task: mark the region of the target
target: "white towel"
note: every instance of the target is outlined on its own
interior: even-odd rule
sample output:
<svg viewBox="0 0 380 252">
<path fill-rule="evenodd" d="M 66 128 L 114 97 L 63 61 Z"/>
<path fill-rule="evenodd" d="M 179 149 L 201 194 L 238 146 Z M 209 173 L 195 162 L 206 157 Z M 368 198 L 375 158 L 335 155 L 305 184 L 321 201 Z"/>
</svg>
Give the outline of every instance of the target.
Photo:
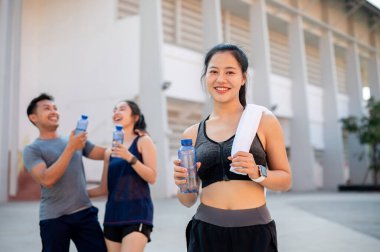
<svg viewBox="0 0 380 252">
<path fill-rule="evenodd" d="M 256 134 L 263 112 L 268 112 L 269 110 L 265 107 L 253 104 L 248 104 L 245 109 L 240 119 L 233 143 L 231 151 L 231 156 L 232 156 L 239 151 L 249 152 L 251 146 Z M 235 167 L 230 167 L 230 171 L 238 174 L 245 175 L 247 174 L 235 171 Z"/>
</svg>

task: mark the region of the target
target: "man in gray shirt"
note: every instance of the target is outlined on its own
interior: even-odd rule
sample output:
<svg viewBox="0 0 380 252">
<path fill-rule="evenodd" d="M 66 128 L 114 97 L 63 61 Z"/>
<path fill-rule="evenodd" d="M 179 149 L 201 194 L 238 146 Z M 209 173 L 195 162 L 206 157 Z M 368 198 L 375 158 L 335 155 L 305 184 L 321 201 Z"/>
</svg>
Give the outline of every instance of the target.
<svg viewBox="0 0 380 252">
<path fill-rule="evenodd" d="M 73 130 L 68 138 L 61 137 L 57 132 L 59 124 L 59 115 L 53 97 L 46 94 L 42 94 L 31 101 L 27 109 L 28 119 L 39 129 L 39 137 L 24 149 L 23 157 L 25 166 L 32 176 L 41 186 L 40 221 L 40 233 L 44 252 L 69 252 L 70 240 L 73 241 L 79 252 L 102 252 L 107 251 L 101 228 L 97 217 L 98 209 L 91 204 L 86 189 L 86 183 L 82 156 L 96 160 L 103 160 L 105 149 L 95 145 L 88 141 L 86 132 L 75 135 Z"/>
</svg>

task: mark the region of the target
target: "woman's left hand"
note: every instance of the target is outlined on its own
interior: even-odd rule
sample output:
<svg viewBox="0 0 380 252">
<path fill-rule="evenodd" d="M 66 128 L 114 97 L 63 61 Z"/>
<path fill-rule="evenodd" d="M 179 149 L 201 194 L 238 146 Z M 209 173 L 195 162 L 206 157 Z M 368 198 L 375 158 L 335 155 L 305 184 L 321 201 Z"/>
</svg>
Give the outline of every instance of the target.
<svg viewBox="0 0 380 252">
<path fill-rule="evenodd" d="M 228 159 L 232 162 L 230 165 L 235 168 L 235 171 L 247 174 L 249 177 L 254 179 L 259 177 L 259 173 L 257 165 L 252 154 L 248 152 L 240 151 L 233 156 L 229 156 Z"/>
<path fill-rule="evenodd" d="M 111 147 L 112 153 L 111 152 L 112 157 L 115 157 L 122 158 L 128 161 L 129 160 L 132 158 L 132 155 L 129 151 L 125 145 L 118 143 L 114 143 L 112 149 Z"/>
</svg>

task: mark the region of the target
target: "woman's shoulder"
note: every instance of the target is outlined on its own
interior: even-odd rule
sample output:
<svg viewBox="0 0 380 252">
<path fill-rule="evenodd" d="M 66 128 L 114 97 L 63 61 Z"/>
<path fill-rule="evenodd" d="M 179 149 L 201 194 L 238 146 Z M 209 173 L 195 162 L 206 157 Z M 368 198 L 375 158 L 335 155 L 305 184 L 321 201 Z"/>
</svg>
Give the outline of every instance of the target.
<svg viewBox="0 0 380 252">
<path fill-rule="evenodd" d="M 278 120 L 274 113 L 269 110 L 265 110 L 262 115 L 261 122 L 265 124 L 267 126 L 268 126 L 278 123 Z"/>
<path fill-rule="evenodd" d="M 198 130 L 200 123 L 196 123 L 198 124 L 195 124 L 191 126 L 184 130 L 183 134 L 182 135 L 183 138 L 196 138 L 198 131 Z"/>
<path fill-rule="evenodd" d="M 139 144 L 145 144 L 149 143 L 147 144 L 153 143 L 153 139 L 147 134 L 146 134 L 139 136 L 137 142 Z"/>
<path fill-rule="evenodd" d="M 148 134 L 144 134 L 144 135 L 138 137 L 137 142 L 137 147 L 139 152 L 142 153 L 143 150 L 152 151 L 156 151 L 156 147 L 153 140 Z"/>
<path fill-rule="evenodd" d="M 282 128 L 280 123 L 275 114 L 268 110 L 266 111 L 264 111 L 260 122 L 260 128 L 264 130 L 266 136 L 267 135 L 271 135 L 271 134 L 279 131 L 282 132 Z"/>
</svg>

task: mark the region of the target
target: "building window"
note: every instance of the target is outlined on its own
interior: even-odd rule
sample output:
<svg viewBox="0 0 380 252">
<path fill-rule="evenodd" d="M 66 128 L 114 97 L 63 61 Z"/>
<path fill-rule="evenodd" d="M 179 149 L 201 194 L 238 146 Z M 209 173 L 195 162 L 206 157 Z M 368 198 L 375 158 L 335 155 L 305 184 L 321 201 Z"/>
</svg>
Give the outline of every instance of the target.
<svg viewBox="0 0 380 252">
<path fill-rule="evenodd" d="M 250 62 L 252 62 L 251 37 L 250 27 L 249 20 L 246 19 L 233 14 L 229 11 L 223 11 L 222 16 L 223 34 L 225 42 L 235 44 L 241 47 L 249 57 Z"/>
<path fill-rule="evenodd" d="M 139 11 L 139 0 L 118 0 L 117 5 L 117 19 L 123 19 L 128 16 L 130 16 L 137 15 Z"/>
<path fill-rule="evenodd" d="M 336 68 L 337 80 L 338 92 L 343 94 L 347 94 L 347 66 L 345 49 L 336 45 L 335 48 L 335 56 Z"/>
<path fill-rule="evenodd" d="M 172 0 L 163 0 L 162 3 L 162 20 L 163 24 L 164 42 L 174 44 L 176 43 L 176 25 L 177 21 L 176 10 L 176 3 L 180 1 Z"/>
<path fill-rule="evenodd" d="M 162 7 L 164 38 L 164 42 L 184 47 L 196 51 L 201 52 L 203 49 L 203 45 L 202 4 L 201 0 L 162 0 Z"/>
<path fill-rule="evenodd" d="M 287 35 L 283 33 L 277 31 L 271 30 L 269 30 L 270 50 L 271 63 L 272 71 L 275 74 L 287 77 L 290 77 L 290 62 L 289 43 Z"/>
<path fill-rule="evenodd" d="M 307 66 L 307 70 L 308 84 L 314 85 L 316 86 L 320 86 L 322 85 L 321 76 L 321 60 L 319 46 L 319 37 L 307 31 L 304 31 L 305 49 L 305 53 Z"/>
</svg>

